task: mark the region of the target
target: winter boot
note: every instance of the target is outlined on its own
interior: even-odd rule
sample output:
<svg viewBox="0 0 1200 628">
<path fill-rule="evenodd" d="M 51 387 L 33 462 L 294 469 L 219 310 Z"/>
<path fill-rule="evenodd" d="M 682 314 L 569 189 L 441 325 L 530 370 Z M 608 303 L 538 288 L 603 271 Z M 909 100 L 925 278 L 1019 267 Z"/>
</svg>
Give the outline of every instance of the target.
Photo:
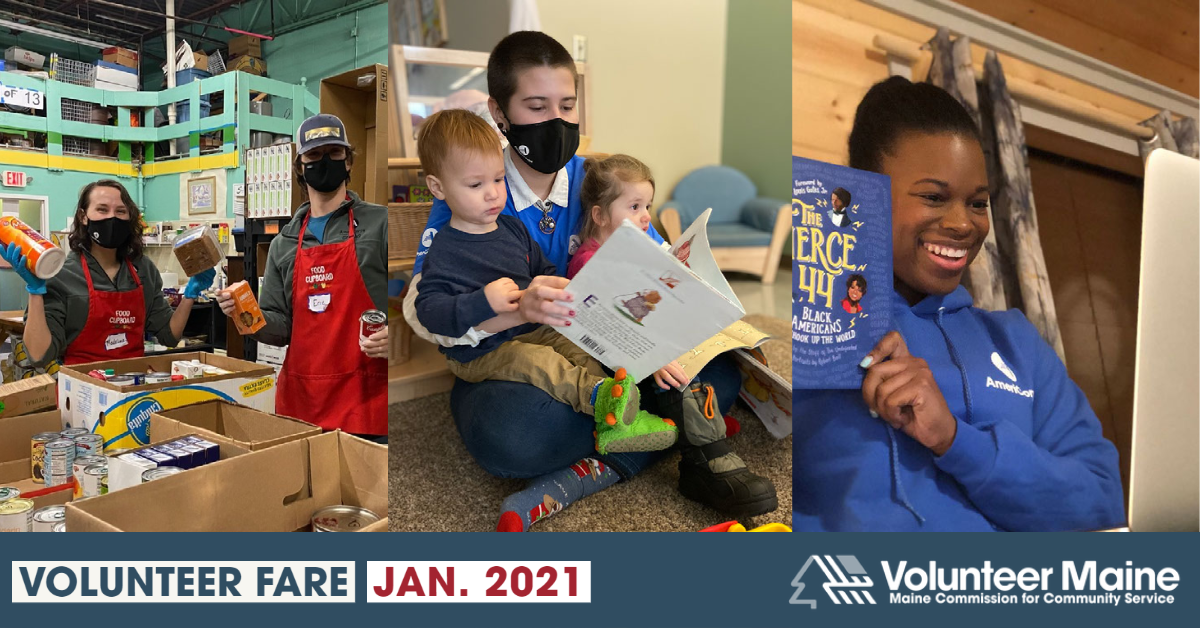
<svg viewBox="0 0 1200 628">
<path fill-rule="evenodd" d="M 660 409 L 663 415 L 674 419 L 680 428 L 679 443 L 681 450 L 679 490 L 684 496 L 709 506 L 730 516 L 745 517 L 761 515 L 775 510 L 778 506 L 776 490 L 769 479 L 751 473 L 737 454 L 733 453 L 726 439 L 726 424 L 717 409 L 714 390 L 710 384 L 693 381 L 682 392 L 675 390 L 661 393 Z"/>
</svg>

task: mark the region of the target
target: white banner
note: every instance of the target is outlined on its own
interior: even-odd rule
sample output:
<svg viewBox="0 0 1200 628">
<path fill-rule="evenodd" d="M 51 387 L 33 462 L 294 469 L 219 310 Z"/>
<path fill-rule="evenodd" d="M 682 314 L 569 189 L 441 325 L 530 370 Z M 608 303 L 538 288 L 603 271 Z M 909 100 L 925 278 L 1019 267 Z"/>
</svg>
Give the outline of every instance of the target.
<svg viewBox="0 0 1200 628">
<path fill-rule="evenodd" d="M 165 561 L 144 562 L 138 561 L 16 561 L 12 563 L 11 598 L 13 603 L 79 602 L 220 603 L 295 603 L 299 602 L 352 603 L 356 601 L 354 561 L 335 562 Z"/>
<path fill-rule="evenodd" d="M 460 603 L 469 602 L 502 603 L 591 603 L 591 561 L 542 562 L 536 561 L 432 561 L 398 562 L 367 561 L 367 602 L 372 603 Z"/>
</svg>

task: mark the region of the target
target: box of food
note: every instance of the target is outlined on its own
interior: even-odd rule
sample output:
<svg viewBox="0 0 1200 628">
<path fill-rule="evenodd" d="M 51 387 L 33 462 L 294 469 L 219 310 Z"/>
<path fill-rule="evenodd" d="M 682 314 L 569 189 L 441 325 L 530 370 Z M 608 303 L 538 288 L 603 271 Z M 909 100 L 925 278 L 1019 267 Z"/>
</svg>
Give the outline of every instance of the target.
<svg viewBox="0 0 1200 628">
<path fill-rule="evenodd" d="M 35 435 L 62 430 L 60 413 L 56 410 L 43 412 L 8 418 L 0 420 L 0 488 L 9 493 L 15 490 L 22 497 L 33 499 L 36 508 L 65 504 L 74 495 L 68 484 L 57 490 L 46 491 L 46 484 L 32 480 L 32 440 Z"/>
<path fill-rule="evenodd" d="M 311 424 L 294 419 L 219 400 L 213 400 L 161 411 L 155 414 L 150 435 L 155 440 L 168 439 L 192 433 L 219 443 L 230 443 L 248 450 L 258 450 L 321 434 L 321 429 Z"/>
<path fill-rule="evenodd" d="M 359 529 L 363 531 L 387 531 L 388 448 L 339 432 L 331 432 L 253 452 L 97 498 L 70 503 L 67 507 L 67 528 L 72 531 L 133 531 L 216 532 L 220 531 L 277 532 L 310 530 L 313 516 L 329 506 L 343 505 L 367 509 L 380 519 Z"/>
<path fill-rule="evenodd" d="M 217 355 L 197 352 L 65 366 L 59 371 L 58 405 L 62 415 L 63 427 L 84 427 L 103 436 L 106 451 L 150 445 L 150 418 L 153 413 L 194 403 L 217 399 L 248 406 L 268 413 L 274 412 L 276 375 L 272 367 Z M 205 367 L 214 367 L 227 373 L 161 383 L 126 384 L 109 382 L 88 375 L 89 371 L 113 369 L 115 373 L 169 373 L 175 361 L 198 362 Z"/>
<path fill-rule="evenodd" d="M 202 225 L 187 230 L 179 234 L 173 241 L 173 252 L 188 278 L 219 265 L 224 259 L 224 253 L 216 232 L 209 225 Z"/>
<path fill-rule="evenodd" d="M 34 377 L 28 378 L 5 384 L 0 385 L 0 418 L 13 417 L 54 408 L 57 401 L 55 388 L 57 384 L 51 375 L 39 375 Z"/>
<path fill-rule="evenodd" d="M 230 285 L 227 289 L 234 301 L 234 311 L 231 318 L 240 335 L 252 334 L 262 329 L 266 325 L 264 317 L 253 292 L 246 281 L 240 281 Z"/>
<path fill-rule="evenodd" d="M 172 467 L 185 471 L 199 469 L 207 465 L 250 453 L 249 450 L 228 441 L 220 442 L 206 435 L 177 430 L 178 423 L 156 415 L 151 418 L 152 433 L 174 433 L 166 437 L 155 437 L 154 444 L 125 451 L 109 456 L 107 486 L 109 494 L 143 484 L 145 471 L 162 467 Z"/>
<path fill-rule="evenodd" d="M 264 61 L 253 56 L 247 56 L 243 55 L 231 60 L 227 67 L 227 71 L 238 71 L 265 77 L 267 71 L 267 67 Z"/>
<path fill-rule="evenodd" d="M 262 59 L 261 38 L 246 35 L 242 35 L 231 38 L 228 42 L 228 49 L 231 57 L 246 55 Z"/>
<path fill-rule="evenodd" d="M 110 63 L 114 63 L 131 68 L 135 70 L 139 68 L 138 56 L 135 51 L 119 47 L 112 47 L 102 50 L 102 60 Z"/>
<path fill-rule="evenodd" d="M 4 58 L 8 62 L 16 65 L 20 67 L 35 70 L 41 70 L 45 65 L 46 58 L 44 55 L 15 46 L 6 49 Z"/>
</svg>

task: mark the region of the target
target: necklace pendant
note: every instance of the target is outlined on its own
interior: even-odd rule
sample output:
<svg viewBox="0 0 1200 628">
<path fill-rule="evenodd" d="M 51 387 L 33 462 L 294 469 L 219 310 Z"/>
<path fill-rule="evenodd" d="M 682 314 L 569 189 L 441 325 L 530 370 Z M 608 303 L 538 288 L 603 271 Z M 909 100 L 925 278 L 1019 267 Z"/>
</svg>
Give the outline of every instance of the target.
<svg viewBox="0 0 1200 628">
<path fill-rule="evenodd" d="M 548 235 L 552 234 L 556 227 L 556 220 L 547 214 L 546 213 L 539 222 L 539 228 L 542 233 Z"/>
</svg>

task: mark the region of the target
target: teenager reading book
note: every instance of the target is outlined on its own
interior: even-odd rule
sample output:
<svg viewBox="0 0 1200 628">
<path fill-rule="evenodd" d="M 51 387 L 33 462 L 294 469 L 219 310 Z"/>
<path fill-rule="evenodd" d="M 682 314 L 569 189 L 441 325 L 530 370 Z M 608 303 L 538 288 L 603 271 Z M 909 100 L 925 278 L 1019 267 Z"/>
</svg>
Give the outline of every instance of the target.
<svg viewBox="0 0 1200 628">
<path fill-rule="evenodd" d="M 500 214 L 507 200 L 501 144 L 493 129 L 479 116 L 467 110 L 453 109 L 436 112 L 419 127 L 418 152 L 429 189 L 435 197 L 446 202 L 452 216 L 425 257 L 422 289 L 416 301 L 417 318 L 431 332 L 451 336 L 464 334 L 473 327 L 492 333 L 477 344 L 440 347 L 454 375 L 467 382 L 499 380 L 532 384 L 579 412 L 594 415 L 597 433 L 596 449 L 599 453 L 663 450 L 676 442 L 676 427 L 653 414 L 639 409 L 639 390 L 622 368 L 610 378 L 595 359 L 550 327 L 525 322 L 517 312 L 520 296 L 535 276 L 554 274 L 554 269 L 517 219 Z"/>
<path fill-rule="evenodd" d="M 510 142 L 504 153 L 504 177 L 509 196 L 502 214 L 517 217 L 558 273 L 564 273 L 571 250 L 578 246 L 578 231 L 582 216 L 579 193 L 584 158 L 575 155 L 579 138 L 575 64 L 569 52 L 552 38 L 540 32 L 522 31 L 505 36 L 490 53 L 487 73 L 490 114 Z M 558 474 L 577 496 L 582 489 L 567 476 L 579 460 L 595 454 L 594 420 L 537 388 L 523 383 L 490 380 L 472 384 L 458 379 L 451 394 L 451 411 L 466 450 L 485 471 L 500 478 L 537 478 L 529 486 L 542 485 L 545 478 Z M 405 318 L 419 336 L 445 346 L 476 343 L 488 333 L 476 328 L 455 338 L 428 333 L 416 318 L 414 304 L 422 288 L 422 264 L 429 245 L 448 222 L 451 213 L 444 201 L 434 201 L 404 304 Z M 569 320 L 571 295 L 563 289 L 568 282 L 564 276 L 544 275 L 533 278 L 521 297 L 518 311 L 526 321 L 561 326 Z M 713 384 L 719 413 L 726 414 L 736 400 L 742 377 L 734 360 L 720 355 L 704 367 L 700 376 Z M 597 456 L 607 471 L 624 479 L 630 479 L 665 456 L 666 452 L 623 452 Z M 654 403 L 651 380 L 641 385 L 642 403 Z M 647 234 L 658 242 L 662 240 L 652 227 Z"/>
<path fill-rule="evenodd" d="M 972 298 L 960 284 L 964 270 L 979 251 L 990 226 L 987 170 L 977 128 L 966 110 L 942 89 L 893 77 L 873 86 L 859 104 L 849 143 L 850 166 L 891 176 L 895 330 L 884 337 L 860 363 L 866 374 L 860 391 L 795 391 L 794 527 L 803 530 L 1083 530 L 1113 528 L 1125 522 L 1116 448 L 1103 437 L 1099 421 L 1060 360 L 1020 311 L 990 312 L 971 307 Z"/>
</svg>

